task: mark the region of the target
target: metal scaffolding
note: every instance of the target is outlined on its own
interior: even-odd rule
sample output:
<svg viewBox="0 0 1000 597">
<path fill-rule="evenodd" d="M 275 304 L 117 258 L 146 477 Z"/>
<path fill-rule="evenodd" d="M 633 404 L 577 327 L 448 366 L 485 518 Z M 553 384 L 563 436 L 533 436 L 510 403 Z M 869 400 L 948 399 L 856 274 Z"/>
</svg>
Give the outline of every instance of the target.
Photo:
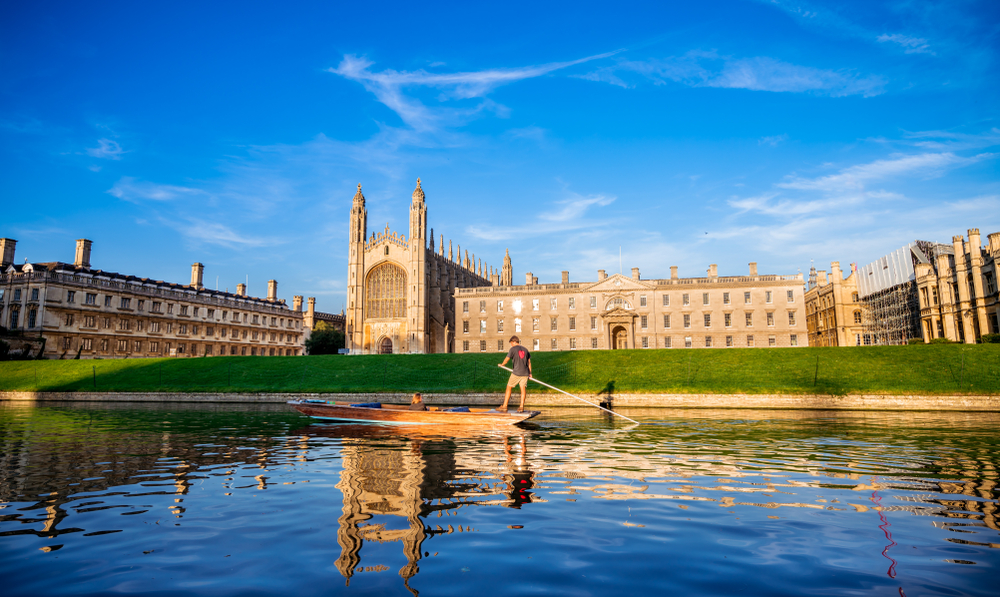
<svg viewBox="0 0 1000 597">
<path fill-rule="evenodd" d="M 909 281 L 874 293 L 862 298 L 863 307 L 863 332 L 865 345 L 906 345 L 911 338 L 922 338 L 920 310 L 916 281 Z"/>
</svg>

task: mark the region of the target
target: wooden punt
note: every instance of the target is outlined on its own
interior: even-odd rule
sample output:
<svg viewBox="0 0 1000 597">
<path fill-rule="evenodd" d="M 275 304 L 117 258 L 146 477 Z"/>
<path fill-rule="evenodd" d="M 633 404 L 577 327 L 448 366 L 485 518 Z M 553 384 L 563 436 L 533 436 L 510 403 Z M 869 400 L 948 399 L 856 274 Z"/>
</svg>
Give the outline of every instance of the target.
<svg viewBox="0 0 1000 597">
<path fill-rule="evenodd" d="M 395 405 L 383 404 L 378 408 L 355 406 L 348 402 L 340 402 L 309 400 L 289 400 L 288 404 L 305 415 L 320 419 L 359 422 L 372 422 L 411 425 L 461 425 L 487 427 L 504 427 L 517 424 L 539 415 L 541 411 L 501 412 L 491 409 L 481 409 L 471 408 L 466 412 L 455 412 L 445 408 L 429 407 L 427 411 L 408 410 L 408 405 Z"/>
</svg>

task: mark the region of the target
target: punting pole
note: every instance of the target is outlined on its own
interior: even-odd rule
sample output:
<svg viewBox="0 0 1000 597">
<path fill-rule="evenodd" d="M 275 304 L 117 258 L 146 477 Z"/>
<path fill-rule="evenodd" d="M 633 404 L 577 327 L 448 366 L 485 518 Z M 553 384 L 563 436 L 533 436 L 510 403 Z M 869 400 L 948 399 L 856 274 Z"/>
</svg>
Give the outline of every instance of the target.
<svg viewBox="0 0 1000 597">
<path fill-rule="evenodd" d="M 598 405 L 585 400 L 556 387 L 541 381 L 533 377 L 529 377 L 530 380 L 557 391 L 594 407 L 632 422 L 638 424 L 639 422 L 623 415 L 602 407 Z M 502 365 L 497 366 L 513 373 L 512 369 Z"/>
</svg>

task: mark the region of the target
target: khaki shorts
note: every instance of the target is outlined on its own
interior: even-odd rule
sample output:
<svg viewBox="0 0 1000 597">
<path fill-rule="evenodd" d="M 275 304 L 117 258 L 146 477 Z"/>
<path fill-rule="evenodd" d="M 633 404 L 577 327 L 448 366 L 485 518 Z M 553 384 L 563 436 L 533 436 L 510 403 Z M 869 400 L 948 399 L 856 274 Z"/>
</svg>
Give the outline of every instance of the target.
<svg viewBox="0 0 1000 597">
<path fill-rule="evenodd" d="M 522 389 L 526 389 L 526 386 L 530 376 L 519 376 L 512 373 L 507 383 L 507 387 L 511 388 L 520 385 Z"/>
</svg>

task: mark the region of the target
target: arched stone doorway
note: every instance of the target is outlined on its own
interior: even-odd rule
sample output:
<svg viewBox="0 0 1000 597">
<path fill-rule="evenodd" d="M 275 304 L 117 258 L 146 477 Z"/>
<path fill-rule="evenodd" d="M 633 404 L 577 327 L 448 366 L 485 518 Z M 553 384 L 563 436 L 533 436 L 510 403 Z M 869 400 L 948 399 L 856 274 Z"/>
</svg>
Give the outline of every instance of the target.
<svg viewBox="0 0 1000 597">
<path fill-rule="evenodd" d="M 612 328 L 611 333 L 611 345 L 612 349 L 628 349 L 628 330 L 623 326 L 619 325 Z"/>
<path fill-rule="evenodd" d="M 393 354 L 393 347 L 392 340 L 388 337 L 383 337 L 378 344 L 378 354 Z"/>
</svg>

